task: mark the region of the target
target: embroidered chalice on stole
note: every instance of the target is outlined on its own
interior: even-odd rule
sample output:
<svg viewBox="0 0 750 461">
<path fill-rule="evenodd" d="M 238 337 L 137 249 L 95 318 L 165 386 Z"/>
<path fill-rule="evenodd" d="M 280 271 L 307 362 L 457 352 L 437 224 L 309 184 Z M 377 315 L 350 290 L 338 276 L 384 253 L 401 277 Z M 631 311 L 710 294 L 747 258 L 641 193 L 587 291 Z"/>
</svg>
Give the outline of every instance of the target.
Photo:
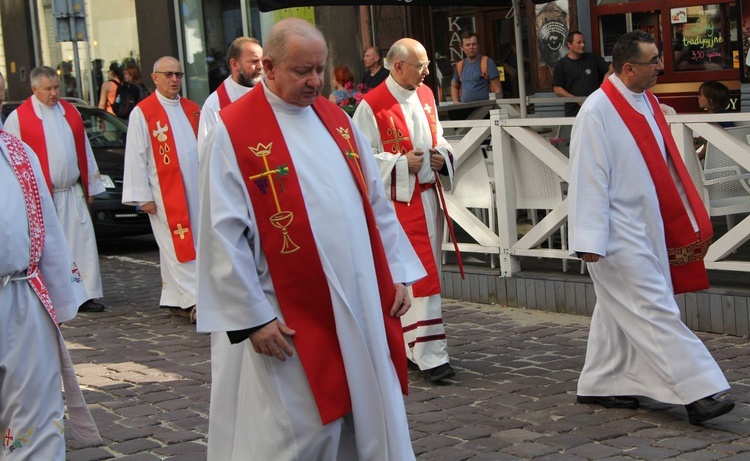
<svg viewBox="0 0 750 461">
<path fill-rule="evenodd" d="M 273 226 L 281 230 L 283 234 L 283 242 L 280 254 L 286 254 L 298 251 L 299 246 L 294 243 L 288 233 L 288 229 L 294 217 L 294 213 L 290 211 L 283 211 L 281 208 L 273 179 L 273 175 L 286 176 L 290 173 L 288 165 L 280 165 L 273 169 L 269 168 L 267 157 L 271 152 L 273 142 L 269 142 L 266 146 L 260 143 L 255 147 L 247 147 L 252 151 L 254 155 L 263 159 L 265 170 L 257 175 L 250 176 L 248 179 L 254 181 L 263 194 L 267 193 L 266 187 L 270 187 L 271 194 L 273 198 L 277 212 L 270 216 L 269 220 Z"/>
</svg>

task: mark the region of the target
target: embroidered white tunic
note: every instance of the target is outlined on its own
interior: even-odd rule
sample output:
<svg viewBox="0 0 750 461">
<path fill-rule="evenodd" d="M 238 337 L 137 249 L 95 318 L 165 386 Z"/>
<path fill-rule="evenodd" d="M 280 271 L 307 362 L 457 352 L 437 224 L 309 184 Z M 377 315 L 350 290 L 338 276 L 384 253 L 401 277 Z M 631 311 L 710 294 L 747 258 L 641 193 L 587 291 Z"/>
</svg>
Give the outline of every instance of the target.
<svg viewBox="0 0 750 461">
<path fill-rule="evenodd" d="M 371 149 L 377 161 L 386 192 L 395 191 L 395 201 L 410 202 L 418 175 L 420 184 L 435 183 L 435 172 L 430 168 L 429 151 L 432 146 L 432 137 L 429 123 L 416 91 L 404 89 L 389 75 L 385 82 L 388 88 L 400 105 L 404 115 L 414 149 L 424 151 L 424 160 L 417 175 L 410 174 L 406 157 L 391 154 L 384 149 L 379 130 L 372 109 L 366 101 L 362 101 L 354 114 L 353 121 L 371 142 Z M 413 300 L 412 308 L 402 318 L 402 324 L 406 330 L 404 334 L 407 357 L 424 371 L 449 362 L 444 326 L 442 322 L 442 307 L 440 294 L 424 297 L 414 298 L 410 288 L 409 292 Z M 421 193 L 429 236 L 435 257 L 438 274 L 441 270 L 441 249 L 444 218 L 435 187 Z M 449 157 L 450 145 L 443 137 L 443 129 L 438 121 L 437 149 L 448 167 L 449 176 L 442 179 L 442 183 L 446 190 L 450 190 L 452 186 L 453 170 Z"/>
<path fill-rule="evenodd" d="M 222 414 L 210 413 L 209 461 L 236 461 L 249 459 L 371 461 L 406 461 L 415 459 L 411 445 L 403 398 L 387 345 L 372 253 L 360 194 L 343 155 L 311 107 L 302 108 L 286 104 L 264 87 L 255 90 L 265 90 L 292 156 L 330 292 L 353 406 L 352 413 L 323 427 L 303 369 L 296 353 L 284 362 L 254 352 L 248 340 L 234 346 L 246 349 L 241 363 L 234 363 L 242 375 L 238 394 L 219 396 L 238 408 L 231 420 Z M 254 222 L 254 215 L 226 128 L 221 120 L 206 139 L 207 159 L 201 165 L 201 208 L 198 250 L 199 331 L 224 332 L 262 325 L 276 317 L 283 321 Z M 361 156 L 362 168 L 394 281 L 409 283 L 424 276 L 424 271 L 386 198 L 372 156 Z M 359 153 L 370 149 L 366 139 L 354 129 Z"/>
<path fill-rule="evenodd" d="M 599 89 L 586 100 L 573 125 L 571 148 L 569 205 L 570 251 L 601 254 L 599 261 L 588 265 L 595 288 L 597 299 L 590 330 L 585 364 L 578 383 L 578 395 L 589 396 L 629 395 L 644 396 L 666 403 L 685 404 L 727 390 L 729 386 L 720 369 L 703 344 L 680 320 L 680 313 L 673 294 L 662 219 L 654 185 L 642 155 L 628 129 L 603 91 Z M 614 74 L 610 79 L 630 103 L 647 118 L 663 153 L 664 144 L 644 95 L 630 92 Z"/>
<path fill-rule="evenodd" d="M 202 160 L 201 147 L 205 138 L 208 133 L 219 120 L 219 112 L 221 108 L 217 91 L 213 91 L 207 98 L 202 107 L 199 125 L 198 138 L 199 160 Z M 254 88 L 241 85 L 234 81 L 230 74 L 222 83 L 226 90 L 230 101 L 233 102 Z"/>
<path fill-rule="evenodd" d="M 61 391 L 61 357 L 59 333 L 51 317 L 27 280 L 23 278 L 29 264 L 31 247 L 29 223 L 22 189 L 11 167 L 6 146 L 0 141 L 0 195 L 3 199 L 4 212 L 0 214 L 0 250 L 3 256 L 0 260 L 0 369 L 4 370 L 0 385 L 0 431 L 5 437 L 0 445 L 0 459 L 65 461 L 65 455 L 63 395 Z M 26 147 L 39 186 L 45 227 L 45 241 L 39 269 L 43 276 L 59 322 L 65 322 L 75 317 L 78 306 L 89 298 L 80 279 L 70 273 L 74 264 L 55 210 L 36 156 Z"/>
<path fill-rule="evenodd" d="M 59 104 L 50 107 L 42 103 L 32 94 L 32 102 L 35 113 L 42 121 L 47 149 L 50 176 L 53 189 L 52 194 L 57 214 L 63 228 L 69 248 L 82 276 L 89 300 L 103 297 L 97 246 L 92 221 L 83 189 L 79 183 L 80 173 L 73 134 L 65 118 L 63 107 Z M 100 176 L 97 164 L 87 136 L 85 140 L 88 174 L 88 194 L 92 196 L 104 192 L 105 188 Z M 13 111 L 6 121 L 5 130 L 20 138 L 20 124 L 17 111 Z"/>
<path fill-rule="evenodd" d="M 162 288 L 160 305 L 187 308 L 196 304 L 195 272 L 195 261 L 180 263 L 177 259 L 165 212 L 164 204 L 152 149 L 151 134 L 148 129 L 141 107 L 136 107 L 130 114 L 125 157 L 125 165 L 122 202 L 127 205 L 139 205 L 151 201 L 155 202 L 157 214 L 149 216 L 153 232 L 160 251 L 160 263 L 162 279 Z M 188 206 L 188 210 L 192 229 L 197 229 L 198 203 L 198 158 L 196 138 L 190 123 L 180 104 L 179 99 L 169 100 L 156 91 L 156 96 L 168 115 L 171 134 L 174 138 Z M 194 243 L 197 236 L 193 235 Z"/>
</svg>

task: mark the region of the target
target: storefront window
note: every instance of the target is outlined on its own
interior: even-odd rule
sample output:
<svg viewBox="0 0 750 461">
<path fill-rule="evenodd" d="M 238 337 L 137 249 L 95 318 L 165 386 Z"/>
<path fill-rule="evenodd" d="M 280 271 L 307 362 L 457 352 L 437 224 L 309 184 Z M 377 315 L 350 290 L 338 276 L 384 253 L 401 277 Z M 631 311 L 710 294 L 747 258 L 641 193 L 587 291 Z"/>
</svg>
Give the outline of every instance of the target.
<svg viewBox="0 0 750 461">
<path fill-rule="evenodd" d="M 189 98 L 201 104 L 231 73 L 226 55 L 226 51 L 233 40 L 244 35 L 262 38 L 252 32 L 261 33 L 261 18 L 255 0 L 222 0 L 210 2 L 199 0 L 180 0 L 180 18 L 182 24 L 184 63 L 186 75 L 184 83 Z"/>
<path fill-rule="evenodd" d="M 729 18 L 734 18 L 734 4 L 725 4 L 721 5 L 703 5 L 687 7 L 672 8 L 670 12 L 673 64 L 673 70 L 678 71 L 731 69 L 733 67 L 729 26 Z"/>
<path fill-rule="evenodd" d="M 611 60 L 612 50 L 617 39 L 626 32 L 634 30 L 643 30 L 653 36 L 656 44 L 660 51 L 662 51 L 661 38 L 661 21 L 659 11 L 647 11 L 645 12 L 636 12 L 623 14 L 605 15 L 599 17 L 601 34 L 600 37 L 601 41 L 600 45 L 601 53 L 606 59 Z"/>
</svg>

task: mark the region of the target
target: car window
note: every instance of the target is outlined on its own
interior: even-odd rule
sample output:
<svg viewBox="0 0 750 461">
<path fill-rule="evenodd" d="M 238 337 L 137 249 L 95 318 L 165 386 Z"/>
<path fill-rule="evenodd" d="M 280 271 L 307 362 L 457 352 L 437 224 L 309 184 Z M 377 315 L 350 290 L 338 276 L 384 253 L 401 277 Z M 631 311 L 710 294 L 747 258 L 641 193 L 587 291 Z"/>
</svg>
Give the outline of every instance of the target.
<svg viewBox="0 0 750 461">
<path fill-rule="evenodd" d="M 104 111 L 92 111 L 82 110 L 81 115 L 83 119 L 84 126 L 92 148 L 123 148 L 125 143 L 126 135 L 126 126 L 120 121 L 108 116 Z"/>
</svg>

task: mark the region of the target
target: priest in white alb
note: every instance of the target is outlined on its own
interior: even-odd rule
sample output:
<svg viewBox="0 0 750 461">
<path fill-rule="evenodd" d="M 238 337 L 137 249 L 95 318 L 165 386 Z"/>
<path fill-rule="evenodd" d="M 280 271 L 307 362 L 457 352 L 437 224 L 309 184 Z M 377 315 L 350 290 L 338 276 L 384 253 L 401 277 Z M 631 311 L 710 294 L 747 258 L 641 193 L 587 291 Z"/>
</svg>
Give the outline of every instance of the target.
<svg viewBox="0 0 750 461">
<path fill-rule="evenodd" d="M 369 139 L 378 164 L 385 189 L 408 236 L 429 275 L 409 288 L 413 301 L 412 309 L 402 318 L 405 345 L 408 359 L 427 375 L 430 380 L 437 382 L 454 376 L 455 372 L 449 362 L 445 330 L 442 317 L 441 287 L 440 282 L 442 233 L 444 220 L 440 204 L 438 175 L 442 176 L 446 189 L 451 189 L 454 169 L 451 147 L 442 135 L 442 128 L 438 120 L 434 96 L 430 88 L 422 83 L 429 72 L 429 62 L 425 48 L 416 40 L 406 38 L 397 41 L 388 52 L 387 59 L 391 72 L 385 82 L 367 93 L 354 114 L 354 123 Z"/>
<path fill-rule="evenodd" d="M 210 94 L 202 106 L 198 137 L 198 147 L 200 152 L 202 143 L 209 131 L 219 119 L 219 111 L 251 90 L 260 80 L 262 73 L 262 66 L 261 61 L 263 54 L 263 49 L 257 39 L 243 36 L 235 39 L 230 45 L 227 51 L 227 56 L 231 73 L 214 92 Z"/>
<path fill-rule="evenodd" d="M 705 346 L 681 320 L 674 294 L 708 288 L 708 280 L 703 260 L 713 234 L 710 218 L 685 166 L 657 100 L 648 90 L 655 85 L 664 64 L 652 35 L 642 31 L 633 31 L 619 38 L 613 48 L 614 73 L 583 104 L 572 128 L 569 201 L 570 249 L 588 263 L 597 298 L 590 329 L 585 363 L 578 382 L 577 399 L 579 403 L 600 405 L 609 408 L 637 408 L 640 395 L 665 403 L 684 405 L 690 424 L 698 424 L 731 411 L 735 403 L 716 397 L 730 388 L 721 370 Z"/>
<path fill-rule="evenodd" d="M 89 299 L 79 307 L 81 312 L 98 312 L 104 310 L 104 305 L 94 300 L 103 297 L 97 245 L 91 216 L 88 207 L 93 201 L 94 196 L 105 191 L 81 116 L 73 105 L 60 98 L 60 80 L 55 70 L 44 65 L 31 70 L 30 78 L 33 95 L 11 113 L 6 121 L 5 129 L 20 138 L 30 146 L 39 158 L 48 188 L 52 193 L 58 216 L 62 224 L 70 250 L 80 270 Z"/>
<path fill-rule="evenodd" d="M 195 318 L 196 292 L 195 267 L 195 248 L 198 207 L 198 165 L 197 136 L 200 108 L 193 102 L 179 95 L 184 74 L 180 61 L 166 55 L 155 62 L 152 77 L 157 90 L 137 105 L 130 115 L 126 146 L 122 203 L 128 205 L 134 205 L 149 214 L 152 230 L 159 247 L 162 282 L 160 306 L 169 310 L 171 315 Z"/>
<path fill-rule="evenodd" d="M 102 442 L 81 392 L 58 323 L 74 319 L 79 305 L 87 299 L 87 293 L 68 247 L 38 159 L 28 146 L 6 132 L 0 131 L 0 196 L 3 200 L 3 212 L 0 216 L 0 295 L 0 400 L 0 460 L 28 460 L 65 461 L 65 419 L 69 419 L 75 434 L 88 443 Z M 64 400 L 61 386 L 62 381 L 65 391 Z M 68 418 L 65 414 L 65 402 L 68 408 Z"/>
<path fill-rule="evenodd" d="M 205 161 L 201 163 L 201 206 L 198 249 L 198 331 L 227 332 L 232 342 L 248 351 L 235 366 L 241 370 L 242 384 L 239 394 L 223 396 L 238 408 L 232 420 L 215 413 L 210 414 L 212 431 L 224 431 L 230 437 L 209 435 L 209 461 L 271 460 L 414 461 L 402 392 L 406 391 L 406 361 L 399 318 L 411 305 L 404 286 L 424 276 L 424 271 L 384 194 L 368 142 L 341 109 L 319 95 L 325 81 L 327 47 L 321 32 L 301 19 L 284 19 L 275 25 L 265 42 L 264 83 L 220 112 L 221 120 L 205 139 Z M 212 446 L 219 439 L 223 446 Z"/>
</svg>

